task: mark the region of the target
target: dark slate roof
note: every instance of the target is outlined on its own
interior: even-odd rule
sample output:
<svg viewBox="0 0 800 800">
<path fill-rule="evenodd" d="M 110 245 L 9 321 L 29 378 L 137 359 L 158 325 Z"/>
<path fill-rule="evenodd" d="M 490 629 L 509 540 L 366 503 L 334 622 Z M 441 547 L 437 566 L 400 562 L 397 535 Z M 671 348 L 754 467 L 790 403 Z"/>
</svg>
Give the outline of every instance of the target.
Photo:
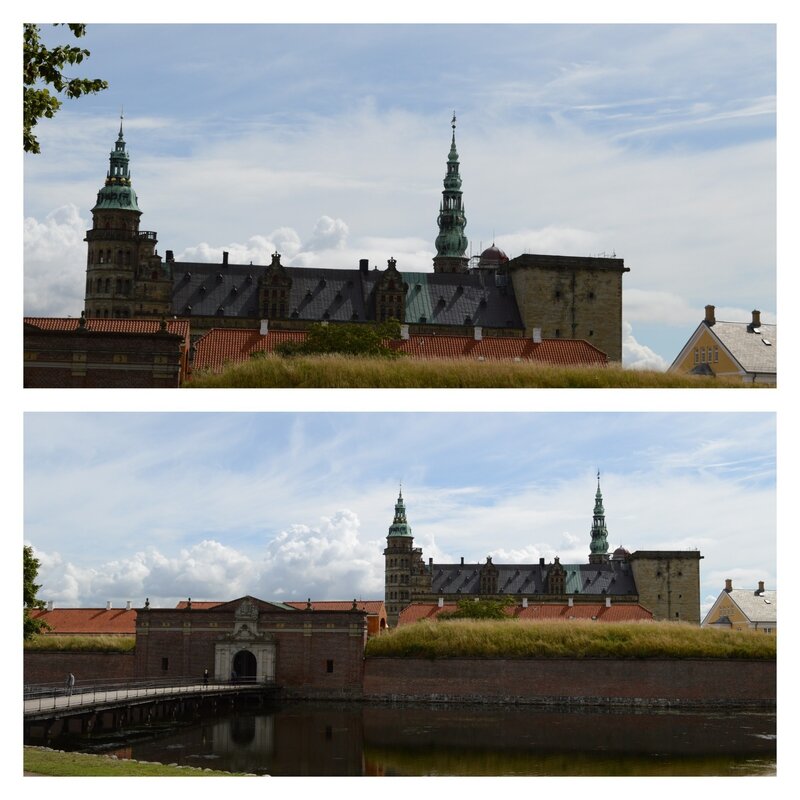
<svg viewBox="0 0 800 800">
<path fill-rule="evenodd" d="M 502 328 L 523 328 L 511 283 L 498 285 L 493 272 L 483 270 L 464 274 L 400 273 L 407 288 L 405 322 L 450 325 L 472 325 Z M 172 314 L 184 316 L 226 316 L 259 318 L 258 281 L 266 270 L 265 266 L 191 262 L 173 262 Z M 309 321 L 325 320 L 344 321 L 373 319 L 374 291 L 385 270 L 372 270 L 299 267 L 283 267 L 292 281 L 286 317 Z"/>
<path fill-rule="evenodd" d="M 628 563 L 620 561 L 610 561 L 604 564 L 562 564 L 566 573 L 565 594 L 605 594 L 624 595 L 637 593 L 633 575 Z M 546 572 L 554 565 L 528 564 L 516 564 L 508 565 L 494 564 L 498 571 L 497 593 L 521 595 L 546 594 Z M 432 593 L 443 594 L 480 594 L 480 571 L 484 564 L 434 564 L 427 568 L 432 571 Z"/>
</svg>

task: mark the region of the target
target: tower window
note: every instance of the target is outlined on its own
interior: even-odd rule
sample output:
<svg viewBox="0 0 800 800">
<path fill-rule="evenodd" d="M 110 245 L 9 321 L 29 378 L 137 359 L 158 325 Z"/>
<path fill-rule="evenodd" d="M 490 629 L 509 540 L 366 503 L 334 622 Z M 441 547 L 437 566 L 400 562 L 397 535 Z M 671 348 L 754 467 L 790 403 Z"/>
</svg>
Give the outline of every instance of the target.
<svg viewBox="0 0 800 800">
<path fill-rule="evenodd" d="M 334 669 L 334 662 L 331 658 L 326 661 L 326 672 L 329 673 L 333 673 Z"/>
</svg>

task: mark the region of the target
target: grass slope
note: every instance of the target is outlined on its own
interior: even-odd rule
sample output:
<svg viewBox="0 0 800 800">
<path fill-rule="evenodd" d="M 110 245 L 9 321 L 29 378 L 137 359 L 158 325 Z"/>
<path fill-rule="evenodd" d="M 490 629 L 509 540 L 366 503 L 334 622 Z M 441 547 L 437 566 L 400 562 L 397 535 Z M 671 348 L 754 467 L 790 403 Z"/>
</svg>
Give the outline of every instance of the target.
<svg viewBox="0 0 800 800">
<path fill-rule="evenodd" d="M 46 776 L 73 777 L 138 777 L 142 776 L 157 777 L 231 777 L 231 773 L 188 767 L 171 766 L 152 762 L 142 762 L 74 752 L 66 752 L 27 746 L 23 748 L 23 772 Z"/>
<path fill-rule="evenodd" d="M 24 641 L 24 649 L 30 651 L 58 651 L 81 652 L 133 652 L 135 648 L 135 636 L 120 635 L 116 636 L 108 635 L 87 636 L 49 635 L 37 635 Z"/>
<path fill-rule="evenodd" d="M 613 365 L 605 368 L 587 367 L 563 367 L 527 362 L 487 362 L 439 359 L 435 360 L 391 359 L 336 355 L 307 356 L 286 358 L 271 354 L 247 362 L 227 365 L 221 373 L 197 372 L 186 386 L 190 388 L 730 388 L 741 388 L 745 385 L 733 379 L 708 378 L 649 371 L 629 370 Z"/>
<path fill-rule="evenodd" d="M 456 620 L 446 622 L 426 621 L 397 628 L 368 642 L 366 652 L 367 657 L 447 658 L 451 657 L 526 658 L 736 658 L 772 660 L 776 657 L 776 638 L 756 631 L 736 632 L 704 629 L 693 625 L 677 623 L 599 623 L 577 620 L 567 622 L 491 621 Z"/>
</svg>

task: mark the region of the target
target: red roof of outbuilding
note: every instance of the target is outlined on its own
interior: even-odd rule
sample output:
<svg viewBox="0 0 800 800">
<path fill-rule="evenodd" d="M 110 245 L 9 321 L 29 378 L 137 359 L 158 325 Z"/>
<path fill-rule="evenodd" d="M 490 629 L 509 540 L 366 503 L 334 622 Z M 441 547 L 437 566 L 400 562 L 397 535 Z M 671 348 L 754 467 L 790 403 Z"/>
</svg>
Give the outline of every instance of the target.
<svg viewBox="0 0 800 800">
<path fill-rule="evenodd" d="M 580 619 L 613 622 L 648 621 L 652 619 L 653 614 L 638 603 L 613 603 L 608 607 L 603 603 L 577 603 L 570 607 L 567 603 L 560 604 L 529 604 L 526 609 L 521 605 L 511 606 L 504 610 L 508 616 L 526 620 L 565 620 Z M 438 617 L 442 612 L 451 613 L 457 610 L 457 603 L 446 603 L 440 608 L 437 603 L 415 602 L 403 609 L 398 617 L 398 626 Z"/>
<path fill-rule="evenodd" d="M 584 340 L 557 339 L 545 339 L 540 342 L 520 337 L 488 337 L 478 340 L 466 335 L 433 335 L 412 333 L 407 340 L 394 340 L 386 343 L 393 349 L 419 359 L 461 359 L 494 361 L 501 360 L 515 360 L 572 366 L 586 365 L 605 366 L 609 362 L 606 354 Z M 196 342 L 193 365 L 195 370 L 208 369 L 219 371 L 228 363 L 246 362 L 256 352 L 273 352 L 276 346 L 285 342 L 302 342 L 306 337 L 306 331 L 270 331 L 265 335 L 254 329 L 213 328 Z"/>
<path fill-rule="evenodd" d="M 312 610 L 317 611 L 345 611 L 352 610 L 354 601 L 311 601 Z M 356 601 L 356 606 L 357 610 L 365 611 L 370 615 L 385 615 L 385 606 L 384 601 Z M 285 604 L 300 610 L 305 610 L 307 606 L 306 601 L 286 601 Z"/>
<path fill-rule="evenodd" d="M 137 611 L 133 609 L 60 608 L 51 610 L 37 609 L 31 611 L 30 616 L 35 619 L 42 619 L 50 626 L 51 630 L 46 632 L 52 634 L 89 634 L 96 635 L 109 634 L 113 635 L 126 634 L 135 635 Z"/>
<path fill-rule="evenodd" d="M 92 331 L 108 333 L 158 333 L 161 328 L 161 319 L 125 319 L 87 318 L 85 327 L 86 331 Z M 76 318 L 52 318 L 24 317 L 24 323 L 48 331 L 72 331 L 78 329 L 80 320 Z M 165 319 L 167 332 L 171 334 L 177 334 L 188 340 L 190 326 L 189 319 Z"/>
</svg>

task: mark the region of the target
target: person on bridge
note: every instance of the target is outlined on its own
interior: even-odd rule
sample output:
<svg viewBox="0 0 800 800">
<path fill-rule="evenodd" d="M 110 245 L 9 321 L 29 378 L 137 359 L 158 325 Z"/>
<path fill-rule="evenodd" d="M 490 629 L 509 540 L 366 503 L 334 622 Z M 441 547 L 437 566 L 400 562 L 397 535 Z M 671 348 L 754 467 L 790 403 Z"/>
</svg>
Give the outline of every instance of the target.
<svg viewBox="0 0 800 800">
<path fill-rule="evenodd" d="M 67 677 L 65 684 L 66 690 L 66 695 L 69 697 L 72 693 L 74 688 L 75 682 L 75 678 L 74 674 L 70 672 Z"/>
<path fill-rule="evenodd" d="M 209 679 L 209 673 L 207 668 L 206 668 L 203 675 L 204 679 L 204 685 L 208 685 Z"/>
</svg>

